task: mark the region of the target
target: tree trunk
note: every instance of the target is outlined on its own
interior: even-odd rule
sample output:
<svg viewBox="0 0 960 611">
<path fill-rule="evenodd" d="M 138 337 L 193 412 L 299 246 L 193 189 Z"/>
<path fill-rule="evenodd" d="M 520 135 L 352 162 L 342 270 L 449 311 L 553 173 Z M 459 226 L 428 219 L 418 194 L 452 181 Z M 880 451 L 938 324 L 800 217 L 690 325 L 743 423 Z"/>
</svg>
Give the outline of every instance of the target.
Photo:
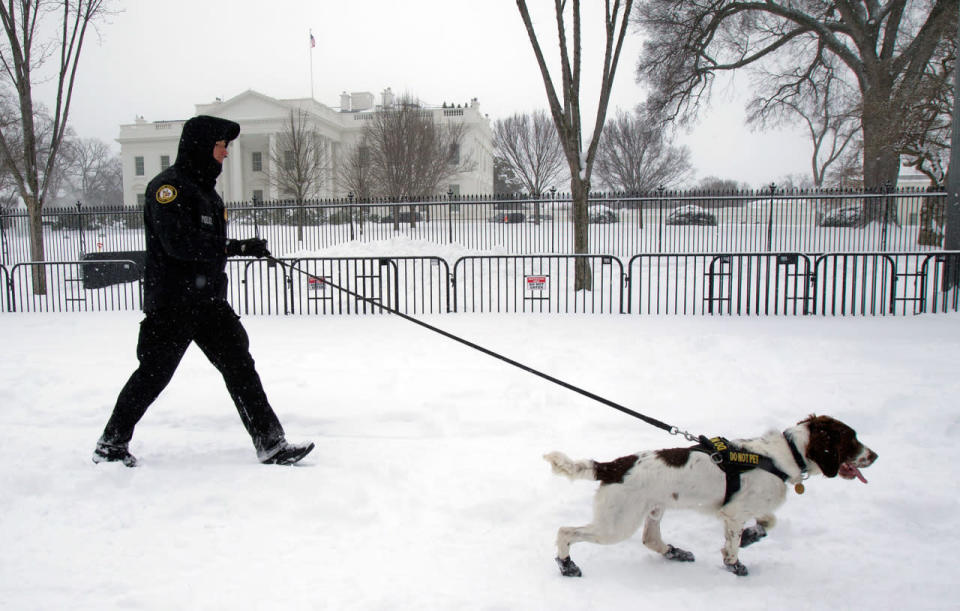
<svg viewBox="0 0 960 611">
<path fill-rule="evenodd" d="M 872 119 L 868 122 L 866 115 L 863 120 L 864 148 L 863 156 L 864 186 L 867 190 L 878 190 L 886 186 L 895 187 L 899 173 L 900 157 L 895 148 L 894 144 L 888 141 L 885 127 L 882 119 L 878 121 Z"/>
<path fill-rule="evenodd" d="M 581 180 L 579 173 L 573 171 L 571 180 L 574 229 L 574 254 L 589 254 L 588 209 L 588 197 L 590 189 L 590 184 Z M 592 290 L 592 275 L 589 261 L 584 258 L 578 258 L 575 267 L 575 291 Z"/>
<path fill-rule="evenodd" d="M 896 186 L 900 163 L 900 157 L 897 151 L 897 137 L 901 130 L 895 125 L 899 120 L 899 111 L 891 103 L 892 87 L 876 84 L 871 89 L 862 92 L 863 104 L 861 122 L 864 142 L 863 161 L 864 187 L 868 190 L 879 190 L 887 185 Z"/>
<path fill-rule="evenodd" d="M 897 150 L 896 136 L 900 131 L 893 123 L 898 121 L 896 109 L 890 104 L 891 89 L 887 87 L 877 87 L 863 94 L 862 128 L 863 134 L 863 166 L 864 186 L 866 190 L 885 193 L 896 187 L 900 166 L 900 156 Z M 874 205 L 864 206 L 864 222 L 898 223 L 896 208 L 891 202 L 896 198 L 885 197 Z"/>
<path fill-rule="evenodd" d="M 41 203 L 33 196 L 26 196 L 25 201 L 29 213 L 30 252 L 31 262 L 45 262 Z M 34 295 L 46 295 L 47 291 L 46 282 L 46 268 L 42 265 L 33 265 L 31 271 Z"/>
<path fill-rule="evenodd" d="M 296 202 L 297 208 L 297 237 L 298 243 L 302 244 L 304 240 L 304 230 L 305 218 L 304 203 L 302 198 L 298 197 Z"/>
</svg>

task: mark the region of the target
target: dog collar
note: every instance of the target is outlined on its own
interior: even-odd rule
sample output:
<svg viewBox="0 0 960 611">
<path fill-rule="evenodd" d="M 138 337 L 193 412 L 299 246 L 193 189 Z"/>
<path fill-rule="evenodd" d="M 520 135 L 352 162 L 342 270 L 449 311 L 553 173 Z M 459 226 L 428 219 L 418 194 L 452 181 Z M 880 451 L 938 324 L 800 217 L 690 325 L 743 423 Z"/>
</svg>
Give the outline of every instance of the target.
<svg viewBox="0 0 960 611">
<path fill-rule="evenodd" d="M 805 476 L 807 474 L 808 468 L 806 463 L 802 455 L 799 451 L 792 439 L 785 431 L 783 435 L 797 465 L 801 471 L 801 475 Z"/>
<path fill-rule="evenodd" d="M 802 482 L 809 477 L 807 464 L 802 455 L 799 451 L 792 439 L 785 431 L 783 435 L 792 454 L 795 461 L 801 472 L 800 477 L 800 481 L 797 482 L 794 487 L 797 494 L 802 494 L 805 490 L 804 486 Z"/>
</svg>

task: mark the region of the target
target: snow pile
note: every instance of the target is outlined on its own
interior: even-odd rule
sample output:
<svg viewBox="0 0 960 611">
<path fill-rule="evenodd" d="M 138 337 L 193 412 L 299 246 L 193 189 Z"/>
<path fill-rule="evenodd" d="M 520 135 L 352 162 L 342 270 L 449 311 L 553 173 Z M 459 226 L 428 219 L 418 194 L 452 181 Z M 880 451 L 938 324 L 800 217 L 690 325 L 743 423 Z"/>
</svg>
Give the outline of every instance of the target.
<svg viewBox="0 0 960 611">
<path fill-rule="evenodd" d="M 723 601 L 740 609 L 955 609 L 959 572 L 951 555 L 960 545 L 957 495 L 960 377 L 952 360 L 960 350 L 960 316 L 944 315 L 888 319 L 726 319 L 611 316 L 443 315 L 426 320 L 552 375 L 698 434 L 748 436 L 788 426 L 812 412 L 834 415 L 852 425 L 880 457 L 864 474 L 871 482 L 811 479 L 803 496 L 790 495 L 770 536 L 740 555 L 751 575 L 738 579 L 721 566 L 722 525 L 697 514 L 667 514 L 662 525 L 665 539 L 697 554 L 695 564 L 668 563 L 644 548 L 638 537 L 616 546 L 574 545 L 573 556 L 585 573 L 582 579 L 562 579 L 553 561 L 556 528 L 589 522 L 594 485 L 555 477 L 540 456 L 549 451 L 607 460 L 641 449 L 685 445 L 685 441 L 395 317 L 245 317 L 263 383 L 292 440 L 312 439 L 318 446 L 301 467 L 260 466 L 217 372 L 192 346 L 173 381 L 139 426 L 131 448 L 142 466 L 94 465 L 89 457 L 118 391 L 134 367 L 139 313 L 0 314 L 0 428 L 5 434 L 0 450 L 0 606 L 12 609 L 629 609 L 704 609 Z"/>
</svg>

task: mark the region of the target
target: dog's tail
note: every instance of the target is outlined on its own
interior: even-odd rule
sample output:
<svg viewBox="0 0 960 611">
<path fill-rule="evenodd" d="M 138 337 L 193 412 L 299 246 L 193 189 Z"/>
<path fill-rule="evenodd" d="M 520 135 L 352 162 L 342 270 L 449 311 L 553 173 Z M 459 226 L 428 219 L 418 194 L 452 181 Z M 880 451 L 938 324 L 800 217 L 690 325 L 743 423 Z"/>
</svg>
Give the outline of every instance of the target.
<svg viewBox="0 0 960 611">
<path fill-rule="evenodd" d="M 595 461 L 591 460 L 583 460 L 575 461 L 570 458 L 561 452 L 552 452 L 544 455 L 544 459 L 550 463 L 554 473 L 564 475 L 572 480 L 582 479 L 589 480 L 596 480 L 595 467 Z"/>
</svg>

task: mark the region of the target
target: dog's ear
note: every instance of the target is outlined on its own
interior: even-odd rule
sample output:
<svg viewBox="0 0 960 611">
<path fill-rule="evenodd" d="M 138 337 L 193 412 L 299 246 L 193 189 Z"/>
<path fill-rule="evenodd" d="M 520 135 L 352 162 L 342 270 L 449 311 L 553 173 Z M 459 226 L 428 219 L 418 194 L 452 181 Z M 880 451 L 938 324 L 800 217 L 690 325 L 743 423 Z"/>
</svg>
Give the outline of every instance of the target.
<svg viewBox="0 0 960 611">
<path fill-rule="evenodd" d="M 837 476 L 841 464 L 855 457 L 859 444 L 856 439 L 856 434 L 850 427 L 839 421 L 828 416 L 818 416 L 812 415 L 800 424 L 807 424 L 810 435 L 810 441 L 806 451 L 806 456 L 817 464 L 825 476 L 831 478 Z"/>
<path fill-rule="evenodd" d="M 801 423 L 808 427 L 809 435 L 809 443 L 805 453 L 807 458 L 815 462 L 826 477 L 832 478 L 837 476 L 842 461 L 834 431 L 836 421 L 829 417 L 812 415 Z"/>
<path fill-rule="evenodd" d="M 816 463 L 824 475 L 829 478 L 836 477 L 839 471 L 840 463 L 840 459 L 837 453 L 835 445 L 831 439 L 829 431 L 812 423 L 810 426 L 810 440 L 806 452 L 806 457 Z"/>
</svg>

